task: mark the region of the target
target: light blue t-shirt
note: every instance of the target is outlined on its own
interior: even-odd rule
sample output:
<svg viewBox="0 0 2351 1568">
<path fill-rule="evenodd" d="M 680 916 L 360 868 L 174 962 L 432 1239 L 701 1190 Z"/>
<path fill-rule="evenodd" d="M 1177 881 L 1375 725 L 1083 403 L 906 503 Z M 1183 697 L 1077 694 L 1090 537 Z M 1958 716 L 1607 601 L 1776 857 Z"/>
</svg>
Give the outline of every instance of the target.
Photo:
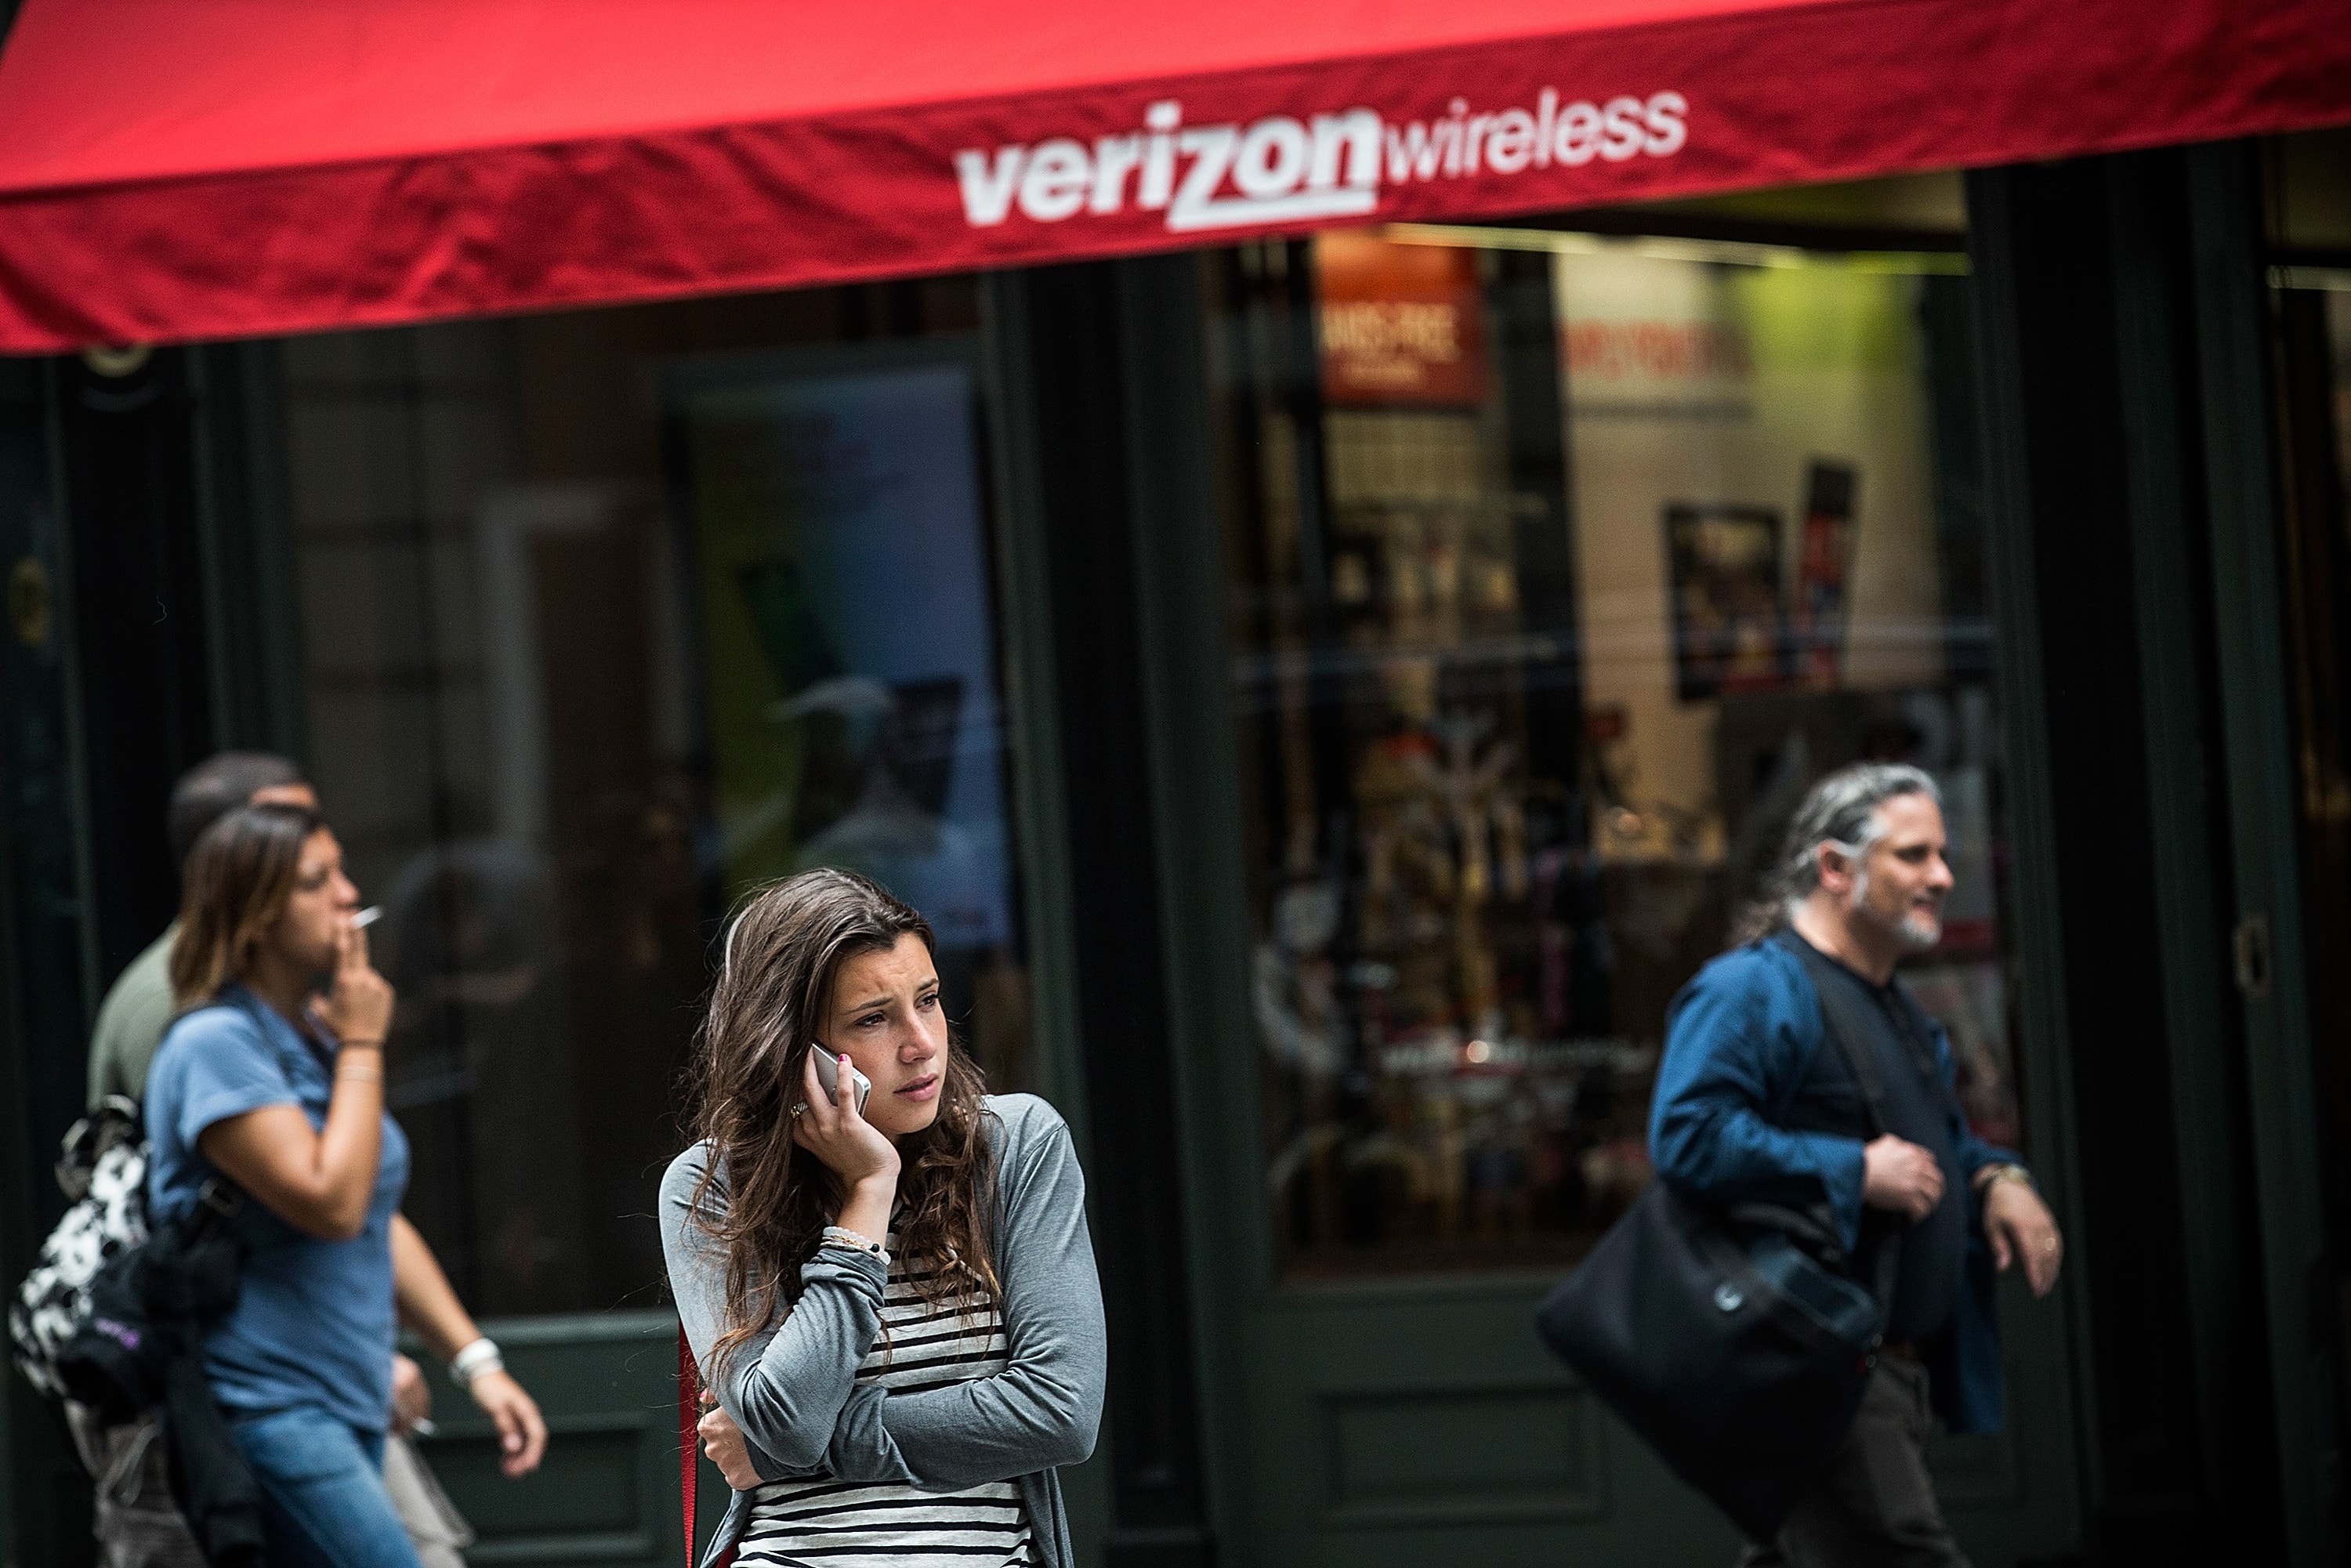
<svg viewBox="0 0 2351 1568">
<path fill-rule="evenodd" d="M 385 1115 L 376 1180 L 364 1228 L 350 1240 L 326 1240 L 302 1233 L 248 1194 L 233 1224 L 247 1249 L 238 1304 L 207 1336 L 204 1364 L 215 1398 L 232 1415 L 317 1406 L 363 1431 L 382 1432 L 388 1425 L 395 1324 L 390 1230 L 410 1173 L 409 1146 L 396 1122 Z M 202 1132 L 217 1123 L 270 1104 L 298 1103 L 316 1128 L 323 1129 L 332 1089 L 333 1040 L 315 1046 L 244 987 L 225 991 L 221 1003 L 189 1013 L 174 1023 L 154 1058 L 146 1086 L 144 1114 L 151 1145 L 148 1181 L 149 1209 L 162 1220 L 192 1208 L 205 1180 L 220 1173 L 196 1146 Z"/>
</svg>

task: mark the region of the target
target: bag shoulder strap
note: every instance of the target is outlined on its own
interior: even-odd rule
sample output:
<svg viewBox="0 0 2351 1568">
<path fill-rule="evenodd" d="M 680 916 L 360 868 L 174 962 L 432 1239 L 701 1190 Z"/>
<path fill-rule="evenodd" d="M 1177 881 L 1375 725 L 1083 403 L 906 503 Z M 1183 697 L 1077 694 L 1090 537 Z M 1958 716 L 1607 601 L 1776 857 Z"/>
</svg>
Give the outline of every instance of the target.
<svg viewBox="0 0 2351 1568">
<path fill-rule="evenodd" d="M 1869 1044 L 1869 1023 L 1860 1011 L 1861 1005 L 1832 967 L 1833 962 L 1792 930 L 1782 930 L 1778 940 L 1802 962 L 1818 999 L 1828 1040 L 1837 1048 L 1862 1092 L 1869 1135 L 1874 1139 L 1888 1132 L 1884 1080 L 1880 1064 Z"/>
<path fill-rule="evenodd" d="M 1891 985 L 1900 1014 L 1898 1031 L 1915 1066 L 1931 1089 L 1940 1084 L 1940 1065 L 1935 1054 L 1934 1040 L 1938 1024 L 1897 975 Z"/>
<path fill-rule="evenodd" d="M 678 1331 L 678 1404 L 680 1450 L 680 1479 L 685 1568 L 695 1568 L 696 1500 L 699 1447 L 698 1436 L 700 1381 L 698 1368 L 682 1322 Z M 715 1568 L 730 1568 L 736 1552 L 731 1548 L 716 1560 Z"/>
<path fill-rule="evenodd" d="M 678 1356 L 677 1396 L 680 1449 L 680 1476 L 685 1568 L 695 1568 L 695 1543 L 696 1519 L 698 1371 L 684 1329 L 681 1323 L 677 1333 Z"/>
<path fill-rule="evenodd" d="M 1785 929 L 1777 938 L 1802 962 L 1821 1008 L 1825 1033 L 1839 1051 L 1861 1089 L 1868 1134 L 1873 1140 L 1888 1133 L 1883 1072 L 1869 1042 L 1869 1023 L 1860 1011 L 1862 1005 L 1826 957 L 1792 929 Z M 1898 1219 L 1887 1225 L 1877 1250 L 1872 1292 L 1884 1313 L 1891 1310 L 1905 1227 Z"/>
</svg>

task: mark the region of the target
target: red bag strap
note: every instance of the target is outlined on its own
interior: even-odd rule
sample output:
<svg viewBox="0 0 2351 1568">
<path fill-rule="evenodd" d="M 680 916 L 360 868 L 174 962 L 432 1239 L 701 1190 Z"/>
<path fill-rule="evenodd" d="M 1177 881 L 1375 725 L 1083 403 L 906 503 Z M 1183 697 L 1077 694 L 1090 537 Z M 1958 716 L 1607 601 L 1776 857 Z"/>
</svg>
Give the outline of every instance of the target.
<svg viewBox="0 0 2351 1568">
<path fill-rule="evenodd" d="M 681 1488 L 685 1568 L 695 1568 L 698 1443 L 697 1439 L 699 1374 L 683 1324 L 678 1330 L 678 1414 L 680 1440 Z"/>
<path fill-rule="evenodd" d="M 699 1373 L 682 1323 L 678 1333 L 678 1396 L 681 1466 L 681 1490 L 685 1568 L 695 1568 L 695 1545 L 696 1528 L 696 1488 L 698 1470 Z M 735 1553 L 731 1548 L 717 1558 L 713 1568 L 731 1568 Z"/>
</svg>

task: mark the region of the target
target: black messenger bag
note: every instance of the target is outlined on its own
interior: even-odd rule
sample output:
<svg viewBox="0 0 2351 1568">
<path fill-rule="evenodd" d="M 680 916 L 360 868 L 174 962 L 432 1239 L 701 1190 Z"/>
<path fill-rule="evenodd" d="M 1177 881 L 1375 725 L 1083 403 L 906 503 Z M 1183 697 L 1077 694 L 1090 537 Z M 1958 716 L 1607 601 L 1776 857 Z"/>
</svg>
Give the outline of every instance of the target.
<svg viewBox="0 0 2351 1568">
<path fill-rule="evenodd" d="M 1804 1490 L 1824 1471 L 1857 1411 L 1891 1296 L 1899 1231 L 1879 1247 L 1874 1291 L 1853 1280 L 1827 1206 L 1808 1212 L 1757 1203 L 1716 1209 L 1693 1203 L 1656 1180 L 1537 1310 L 1538 1335 L 1687 1482 L 1718 1506 L 1753 1540 L 1771 1541 Z M 1827 970 L 1828 960 L 1790 935 L 1818 991 L 1828 1033 L 1861 1087 L 1871 1138 L 1886 1131 L 1882 1081 L 1855 999 Z"/>
</svg>

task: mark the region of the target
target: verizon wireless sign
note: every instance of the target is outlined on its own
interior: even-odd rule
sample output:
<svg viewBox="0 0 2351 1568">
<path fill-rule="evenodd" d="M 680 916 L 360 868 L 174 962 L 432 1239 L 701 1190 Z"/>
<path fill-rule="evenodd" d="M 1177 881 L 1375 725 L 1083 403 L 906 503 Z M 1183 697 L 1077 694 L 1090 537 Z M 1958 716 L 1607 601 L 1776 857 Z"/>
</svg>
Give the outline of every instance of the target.
<svg viewBox="0 0 2351 1568">
<path fill-rule="evenodd" d="M 549 7 L 448 5 L 427 27 L 411 0 L 193 8 L 166 0 L 29 0 L 0 60 L 0 353 L 240 337 L 1052 264 L 1229 243 L 1253 235 L 1405 221 L 1446 222 L 2237 138 L 2343 123 L 2351 51 L 2342 0 L 1651 0 L 1593 6 L 1415 0 L 1322 6 L 1205 0 L 1134 27 L 1113 7 L 881 0 L 812 44 L 809 8 L 695 0 L 622 7 L 652 30 L 564 27 Z M 1443 287 L 1407 310 L 1348 314 L 1353 397 L 1418 376 L 1418 397 L 1472 363 L 1440 353 Z M 349 21 L 276 25 L 320 11 L 379 17 L 407 51 L 349 49 Z M 125 76 L 101 42 L 120 37 L 204 68 Z M 559 44 L 569 53 L 518 94 L 506 73 Z M 922 29 L 899 68 L 892 34 Z"/>
<path fill-rule="evenodd" d="M 1039 224 L 1164 212 L 1166 231 L 1182 234 L 1371 216 L 1380 210 L 1382 190 L 1474 177 L 1674 157 L 1688 141 L 1689 101 L 1677 90 L 1563 102 L 1555 89 L 1544 87 L 1531 106 L 1478 110 L 1458 96 L 1436 120 L 1389 120 L 1370 107 L 1301 115 L 1271 114 L 1251 121 L 1186 125 L 1182 102 L 1172 99 L 1149 104 L 1139 128 L 1085 140 L 1069 135 L 956 152 L 952 162 L 966 223 L 975 229 L 994 229 L 1017 217 Z"/>
</svg>

